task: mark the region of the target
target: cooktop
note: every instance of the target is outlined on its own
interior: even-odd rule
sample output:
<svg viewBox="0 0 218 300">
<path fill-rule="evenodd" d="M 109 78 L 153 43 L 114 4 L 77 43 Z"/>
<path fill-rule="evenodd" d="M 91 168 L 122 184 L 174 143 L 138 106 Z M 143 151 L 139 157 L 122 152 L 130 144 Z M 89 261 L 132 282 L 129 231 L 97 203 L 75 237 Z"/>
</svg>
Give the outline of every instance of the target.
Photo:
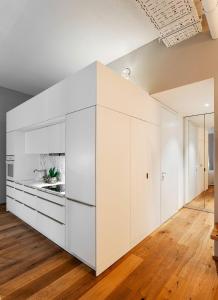
<svg viewBox="0 0 218 300">
<path fill-rule="evenodd" d="M 56 192 L 63 193 L 65 192 L 65 184 L 58 184 L 56 185 L 46 186 L 42 188 L 47 189 L 48 189 L 48 190 Z"/>
</svg>

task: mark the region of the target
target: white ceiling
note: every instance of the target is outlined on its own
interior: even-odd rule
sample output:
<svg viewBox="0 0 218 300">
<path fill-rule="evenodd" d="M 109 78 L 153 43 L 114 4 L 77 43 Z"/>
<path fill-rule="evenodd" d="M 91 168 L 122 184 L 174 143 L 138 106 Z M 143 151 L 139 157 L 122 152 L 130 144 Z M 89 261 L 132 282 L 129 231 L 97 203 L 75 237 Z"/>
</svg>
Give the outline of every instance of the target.
<svg viewBox="0 0 218 300">
<path fill-rule="evenodd" d="M 151 96 L 163 103 L 177 112 L 184 116 L 188 116 L 193 115 L 214 112 L 214 78 L 209 79 L 197 82 L 187 85 L 157 93 Z M 205 104 L 210 104 L 206 108 Z"/>
<path fill-rule="evenodd" d="M 1 51 L 0 60 L 0 86 L 2 86 L 20 91 L 33 95 L 47 88 L 65 77 L 91 63 L 96 60 L 106 64 L 155 39 L 159 35 L 146 18 L 144 13 L 139 9 L 134 0 L 41 0 L 0 0 L 0 47 Z"/>
</svg>

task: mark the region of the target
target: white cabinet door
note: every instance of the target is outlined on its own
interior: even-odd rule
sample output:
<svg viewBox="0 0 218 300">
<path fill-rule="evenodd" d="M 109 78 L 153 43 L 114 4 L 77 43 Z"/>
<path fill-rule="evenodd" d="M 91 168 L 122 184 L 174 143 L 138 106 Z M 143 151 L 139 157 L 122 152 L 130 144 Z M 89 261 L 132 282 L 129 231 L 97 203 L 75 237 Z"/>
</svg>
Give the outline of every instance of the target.
<svg viewBox="0 0 218 300">
<path fill-rule="evenodd" d="M 160 127 L 136 119 L 132 119 L 131 122 L 131 193 L 131 244 L 134 245 L 143 239 L 160 225 Z"/>
<path fill-rule="evenodd" d="M 29 154 L 38 154 L 59 153 L 64 153 L 65 151 L 65 123 L 61 123 L 57 124 L 41 128 L 26 132 L 25 137 L 25 152 Z"/>
<path fill-rule="evenodd" d="M 179 154 L 178 131 L 178 118 L 176 114 L 162 108 L 161 115 L 161 170 L 162 174 L 161 189 L 161 221 L 164 222 L 177 212 L 178 208 L 178 187 L 179 179 L 178 181 L 179 167 Z"/>
<path fill-rule="evenodd" d="M 42 128 L 27 132 L 26 131 L 25 138 L 25 152 L 28 154 L 44 154 L 49 153 L 48 144 L 48 137 L 49 139 L 48 131 L 47 127 L 43 128 Z"/>
<path fill-rule="evenodd" d="M 60 223 L 45 215 L 40 212 L 37 212 L 36 219 L 36 230 L 37 230 L 54 242 L 60 246 L 65 249 L 65 233 L 66 227 L 65 229 L 65 224 Z"/>
<path fill-rule="evenodd" d="M 97 182 L 96 189 L 96 236 L 97 254 L 96 271 L 98 275 L 121 257 L 129 250 L 130 228 L 130 197 L 129 193 L 130 179 L 129 165 L 130 163 L 130 117 L 103 107 L 97 107 L 97 145 L 96 154 L 97 152 L 96 173 Z"/>
<path fill-rule="evenodd" d="M 66 197 L 75 200 L 92 205 L 95 205 L 95 111 L 96 111 L 95 107 L 91 107 L 71 114 L 67 117 L 66 124 Z"/>
<path fill-rule="evenodd" d="M 15 134 L 17 133 L 13 132 L 9 132 L 8 134 L 7 132 L 6 139 L 6 154 L 9 155 L 15 155 Z"/>
<path fill-rule="evenodd" d="M 48 139 L 47 137 L 48 143 L 48 149 L 49 153 L 65 153 L 65 123 L 60 123 L 58 124 L 57 124 L 47 127 L 47 131 Z"/>
<path fill-rule="evenodd" d="M 86 205 L 69 200 L 67 200 L 67 205 L 66 210 L 67 214 L 66 233 L 67 247 L 67 251 L 76 256 L 89 265 L 90 267 L 95 268 L 95 207 Z"/>
</svg>

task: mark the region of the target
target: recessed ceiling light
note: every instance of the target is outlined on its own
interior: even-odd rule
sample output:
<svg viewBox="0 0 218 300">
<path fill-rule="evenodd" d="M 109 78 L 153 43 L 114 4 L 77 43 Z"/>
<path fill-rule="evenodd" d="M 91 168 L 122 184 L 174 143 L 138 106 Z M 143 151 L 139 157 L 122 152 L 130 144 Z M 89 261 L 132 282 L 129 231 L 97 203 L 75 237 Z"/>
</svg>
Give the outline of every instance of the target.
<svg viewBox="0 0 218 300">
<path fill-rule="evenodd" d="M 204 105 L 205 107 L 209 107 L 211 105 L 209 103 L 205 103 Z"/>
</svg>

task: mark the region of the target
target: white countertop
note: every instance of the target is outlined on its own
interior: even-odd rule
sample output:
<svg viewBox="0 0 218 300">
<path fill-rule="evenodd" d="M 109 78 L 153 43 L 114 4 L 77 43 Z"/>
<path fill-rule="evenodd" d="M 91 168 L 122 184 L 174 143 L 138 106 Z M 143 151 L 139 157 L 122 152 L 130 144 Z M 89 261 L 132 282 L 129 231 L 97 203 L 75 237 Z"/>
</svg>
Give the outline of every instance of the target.
<svg viewBox="0 0 218 300">
<path fill-rule="evenodd" d="M 29 186 L 27 187 L 38 189 L 44 192 L 60 196 L 60 197 L 64 197 L 65 196 L 65 192 L 58 192 L 42 188 L 45 187 L 50 186 L 54 186 L 60 184 L 65 184 L 65 183 L 60 181 L 53 184 L 46 183 L 42 181 L 26 180 L 16 180 L 13 182 L 15 182 L 22 185 Z"/>
</svg>

